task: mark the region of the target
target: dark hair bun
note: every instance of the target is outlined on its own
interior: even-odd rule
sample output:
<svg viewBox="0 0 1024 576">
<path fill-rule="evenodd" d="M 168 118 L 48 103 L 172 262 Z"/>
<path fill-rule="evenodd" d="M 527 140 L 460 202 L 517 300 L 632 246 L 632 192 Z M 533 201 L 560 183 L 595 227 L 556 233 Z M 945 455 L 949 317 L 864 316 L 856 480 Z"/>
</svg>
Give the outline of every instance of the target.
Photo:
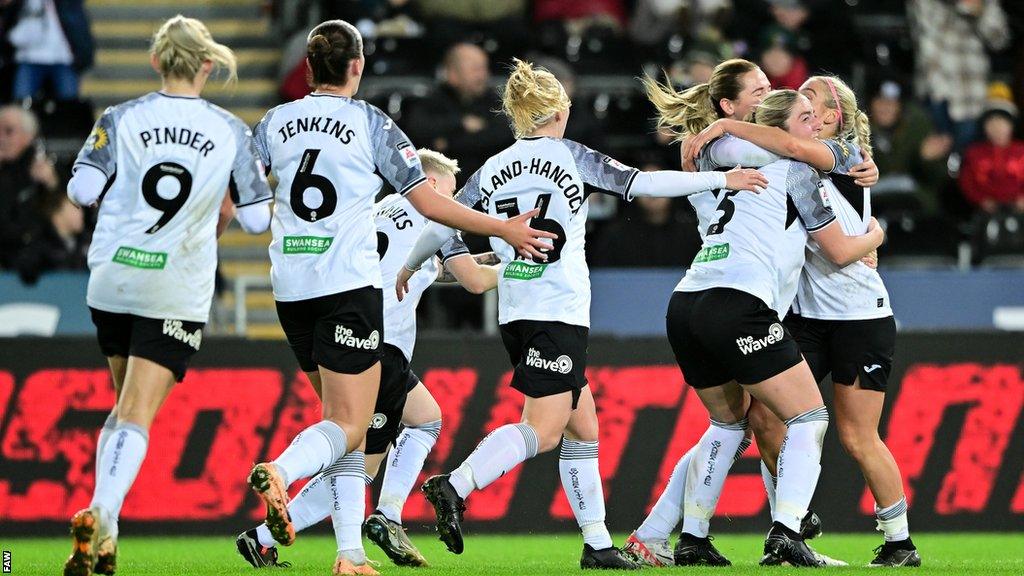
<svg viewBox="0 0 1024 576">
<path fill-rule="evenodd" d="M 324 85 L 340 86 L 347 83 L 349 63 L 362 55 L 362 39 L 356 28 L 344 20 L 330 20 L 320 24 L 311 31 L 307 41 L 307 57 L 309 62 L 310 76 L 309 81 L 313 87 Z"/>
</svg>

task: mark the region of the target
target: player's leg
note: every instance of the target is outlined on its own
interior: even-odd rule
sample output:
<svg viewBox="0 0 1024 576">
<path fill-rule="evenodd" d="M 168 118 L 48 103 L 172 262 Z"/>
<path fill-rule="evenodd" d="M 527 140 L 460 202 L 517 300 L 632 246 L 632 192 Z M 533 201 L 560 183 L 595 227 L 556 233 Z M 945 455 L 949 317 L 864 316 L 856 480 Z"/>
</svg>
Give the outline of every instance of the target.
<svg viewBox="0 0 1024 576">
<path fill-rule="evenodd" d="M 297 302 L 278 302 L 277 307 L 282 326 L 301 368 L 306 372 L 319 371 L 321 387 L 322 420 L 303 430 L 273 462 L 256 464 L 249 476 L 250 485 L 266 506 L 268 527 L 276 541 L 288 546 L 294 541 L 295 533 L 287 508 L 288 499 L 287 488 L 292 482 L 319 473 L 362 444 L 371 418 L 379 386 L 383 343 L 379 340 L 383 323 L 382 294 L 379 289 L 364 288 Z M 353 333 L 348 340 L 337 341 L 335 334 L 339 326 Z"/>
<path fill-rule="evenodd" d="M 404 426 L 388 456 L 377 506 L 377 510 L 390 521 L 402 525 L 402 510 L 429 453 L 439 436 L 441 428 L 441 413 L 439 405 L 424 385 L 417 380 L 414 386 L 408 393 L 402 418 Z"/>
<path fill-rule="evenodd" d="M 920 566 L 921 558 L 910 537 L 906 503 L 900 471 L 894 458 L 880 436 L 878 431 L 895 345 L 895 323 L 892 317 L 876 319 L 836 322 L 835 332 L 829 343 L 833 351 L 834 411 L 841 444 L 857 463 L 874 498 L 878 529 L 884 533 L 884 542 L 871 564 L 877 566 Z"/>
<path fill-rule="evenodd" d="M 401 462 L 403 454 L 409 446 L 409 436 L 404 436 L 406 444 L 391 448 L 404 439 L 399 434 L 399 427 L 409 412 L 436 419 L 438 415 L 430 409 L 429 404 L 437 405 L 429 394 L 413 396 L 419 405 L 410 407 L 410 390 L 416 389 L 419 382 L 412 372 L 402 351 L 391 345 L 386 345 L 384 351 L 383 372 L 380 392 L 366 440 L 366 451 L 374 460 L 373 474 L 390 449 L 389 463 L 385 472 L 385 484 L 391 478 L 388 495 L 382 490 L 381 502 L 397 503 L 398 517 L 410 489 L 415 481 L 426 455 L 426 450 L 413 470 L 408 470 L 408 463 Z M 383 514 L 378 507 L 362 524 L 363 534 L 376 545 L 396 564 L 402 566 L 428 566 L 427 561 L 407 536 L 403 526 Z M 396 489 L 402 492 L 396 493 L 394 468 L 401 467 L 399 474 L 408 473 L 412 478 L 399 480 L 408 483 Z"/>
<path fill-rule="evenodd" d="M 465 506 L 464 499 L 473 491 L 485 487 L 524 461 L 558 446 L 572 411 L 574 399 L 585 382 L 584 374 L 586 363 L 586 329 L 552 322 L 514 321 L 501 326 L 502 339 L 514 370 L 511 386 L 526 395 L 521 423 L 502 426 L 490 432 L 464 462 L 449 474 L 430 477 L 421 488 L 435 510 L 439 535 L 450 551 L 460 555 L 463 549 L 461 521 Z"/>
<path fill-rule="evenodd" d="M 171 338 L 162 332 L 163 321 L 92 310 L 102 351 L 107 357 L 126 356 L 116 408 L 117 417 L 116 424 L 98 450 L 95 489 L 90 507 L 76 513 L 71 523 L 74 549 L 65 566 L 65 574 L 113 573 L 116 566 L 118 519 L 124 499 L 132 485 L 148 449 L 149 429 L 159 409 L 176 381 L 183 380 L 191 357 L 198 349 L 198 340 Z M 188 334 L 201 333 L 202 322 L 181 322 L 181 328 Z M 121 363 L 115 360 L 111 365 L 115 383 L 121 374 Z"/>
<path fill-rule="evenodd" d="M 584 545 L 581 561 L 581 568 L 633 569 L 638 565 L 614 546 L 605 523 L 605 502 L 598 458 L 598 422 L 593 395 L 589 386 L 584 386 L 580 392 L 575 407 L 564 431 L 559 458 L 559 473 L 564 492 L 583 535 Z"/>
<path fill-rule="evenodd" d="M 775 510 L 773 516 L 773 526 L 766 541 L 763 565 L 787 562 L 797 565 L 820 565 L 820 561 L 806 545 L 801 534 L 802 522 L 807 515 L 821 469 L 820 464 L 823 439 L 828 423 L 828 415 L 813 377 L 806 363 L 802 359 L 799 363 L 766 380 L 744 387 L 762 402 L 777 416 L 785 422 L 787 430 L 779 455 Z"/>
<path fill-rule="evenodd" d="M 366 514 L 365 507 L 366 465 L 365 460 L 366 436 L 363 443 L 351 450 L 322 473 L 331 496 L 330 514 L 336 540 L 336 558 L 333 569 L 333 574 L 361 574 L 373 576 L 379 574 L 368 564 L 362 541 L 361 527 Z"/>
</svg>

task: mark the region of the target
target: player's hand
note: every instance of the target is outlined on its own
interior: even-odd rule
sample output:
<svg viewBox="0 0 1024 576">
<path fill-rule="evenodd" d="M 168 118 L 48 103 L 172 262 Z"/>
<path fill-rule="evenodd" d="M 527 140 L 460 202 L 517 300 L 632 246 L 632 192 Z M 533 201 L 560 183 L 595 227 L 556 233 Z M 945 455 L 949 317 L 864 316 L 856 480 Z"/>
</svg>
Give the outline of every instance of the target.
<svg viewBox="0 0 1024 576">
<path fill-rule="evenodd" d="M 547 262 L 546 252 L 552 248 L 551 244 L 541 239 L 555 239 L 559 237 L 554 233 L 535 229 L 529 226 L 528 220 L 540 214 L 540 209 L 534 209 L 510 219 L 502 223 L 503 230 L 500 236 L 504 241 L 516 249 L 519 254 L 532 259 L 537 262 Z"/>
<path fill-rule="evenodd" d="M 687 139 L 683 144 L 683 150 L 682 155 L 685 161 L 686 158 L 695 159 L 706 144 L 723 135 L 726 134 L 724 123 L 720 119 L 716 121 L 696 135 Z"/>
<path fill-rule="evenodd" d="M 870 157 L 866 157 L 863 162 L 853 167 L 847 174 L 854 178 L 857 185 L 863 187 L 870 187 L 876 184 L 879 178 L 879 172 L 877 166 Z"/>
<path fill-rule="evenodd" d="M 410 270 L 403 265 L 399 271 L 396 281 L 395 287 L 397 299 L 401 302 L 403 300 L 405 295 L 409 292 L 409 281 L 415 272 Z"/>
<path fill-rule="evenodd" d="M 867 255 L 860 261 L 867 266 L 872 269 L 877 269 L 878 262 L 878 258 L 877 249 L 872 251 Z"/>
<path fill-rule="evenodd" d="M 768 184 L 767 178 L 757 170 L 753 169 L 745 169 L 738 166 L 726 173 L 726 188 L 733 190 L 742 190 L 760 193 Z"/>
</svg>

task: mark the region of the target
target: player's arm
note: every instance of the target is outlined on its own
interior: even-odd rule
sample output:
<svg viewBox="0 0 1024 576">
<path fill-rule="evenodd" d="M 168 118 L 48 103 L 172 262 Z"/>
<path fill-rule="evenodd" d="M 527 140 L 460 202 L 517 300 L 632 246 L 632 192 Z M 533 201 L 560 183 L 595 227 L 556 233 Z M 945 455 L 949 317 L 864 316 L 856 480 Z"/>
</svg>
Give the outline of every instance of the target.
<svg viewBox="0 0 1024 576">
<path fill-rule="evenodd" d="M 72 177 L 68 184 L 67 193 L 70 200 L 77 206 L 94 206 L 113 182 L 116 172 L 117 144 L 116 140 L 117 108 L 111 107 L 106 109 L 98 120 L 75 160 Z"/>
<path fill-rule="evenodd" d="M 693 145 L 697 152 L 708 142 L 725 134 L 730 134 L 781 156 L 804 162 L 822 171 L 831 172 L 836 166 L 835 158 L 829 147 L 819 140 L 796 138 L 780 128 L 729 119 L 719 119 L 697 136 Z"/>
<path fill-rule="evenodd" d="M 727 174 L 719 172 L 704 172 L 660 171 L 642 172 L 582 144 L 569 140 L 561 140 L 571 153 L 584 183 L 628 201 L 638 196 L 659 197 L 679 197 L 714 189 L 725 188 L 757 191 L 757 187 L 767 185 L 767 180 L 755 170 L 734 170 Z"/>
<path fill-rule="evenodd" d="M 811 232 L 811 236 L 818 242 L 827 258 L 838 266 L 843 267 L 858 261 L 875 251 L 884 242 L 884 233 L 876 220 L 872 218 L 869 225 L 867 233 L 857 236 L 847 236 L 838 222 L 834 220 L 822 229 Z"/>
<path fill-rule="evenodd" d="M 702 149 L 707 148 L 705 152 L 706 160 L 705 168 L 712 169 L 724 167 L 742 166 L 749 167 L 761 167 L 781 159 L 781 156 L 751 142 L 737 137 L 719 137 L 709 138 L 717 132 L 713 130 L 708 133 L 703 132 L 689 137 L 681 143 L 681 157 L 685 171 L 697 171 L 696 164 Z"/>
<path fill-rule="evenodd" d="M 230 192 L 227 192 L 224 197 L 221 204 L 219 214 L 216 231 L 217 238 L 220 238 L 226 230 L 232 220 L 235 216 L 235 208 L 230 196 Z"/>
<path fill-rule="evenodd" d="M 884 234 L 873 218 L 866 234 L 855 236 L 847 236 L 838 222 L 834 213 L 823 196 L 821 190 L 821 179 L 817 171 L 806 164 L 794 161 L 790 166 L 787 175 L 786 192 L 792 201 L 798 216 L 808 233 L 819 243 L 826 257 L 838 266 L 844 267 L 864 257 L 880 246 L 884 239 Z"/>
<path fill-rule="evenodd" d="M 492 252 L 478 255 L 463 254 L 447 259 L 439 270 L 438 282 L 457 282 L 472 294 L 481 294 L 497 287 L 498 281 L 498 259 Z"/>
<path fill-rule="evenodd" d="M 243 229 L 249 234 L 261 234 L 269 228 L 272 215 L 271 202 L 273 195 L 266 177 L 264 166 L 268 165 L 269 157 L 265 143 L 258 144 L 251 130 L 240 121 L 234 121 L 237 148 L 229 181 L 229 197 L 236 210 L 234 215 Z M 268 119 L 264 118 L 257 126 L 257 134 L 261 134 L 265 138 L 265 124 Z"/>
</svg>

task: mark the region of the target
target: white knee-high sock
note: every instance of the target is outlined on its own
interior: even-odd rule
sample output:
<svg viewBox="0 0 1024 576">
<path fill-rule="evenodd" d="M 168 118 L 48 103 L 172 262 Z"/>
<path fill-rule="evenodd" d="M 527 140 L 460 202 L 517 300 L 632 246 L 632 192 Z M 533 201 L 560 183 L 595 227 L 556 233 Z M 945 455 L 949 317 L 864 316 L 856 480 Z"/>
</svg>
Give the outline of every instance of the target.
<svg viewBox="0 0 1024 576">
<path fill-rule="evenodd" d="M 561 482 L 566 495 L 583 535 L 584 542 L 598 550 L 612 547 L 612 541 L 605 523 L 605 505 L 602 482 L 600 478 L 597 441 L 579 441 L 563 438 L 559 460 L 559 470 Z"/>
<path fill-rule="evenodd" d="M 713 515 L 722 491 L 725 480 L 741 445 L 745 439 L 747 424 L 746 419 L 730 424 L 719 422 L 712 419 L 709 427 L 695 447 L 688 471 L 683 513 L 683 532 L 702 538 L 708 536 L 710 519 Z"/>
<path fill-rule="evenodd" d="M 324 471 L 332 498 L 331 516 L 336 538 L 338 556 L 346 558 L 356 565 L 364 564 L 367 560 L 362 545 L 361 528 L 365 515 L 365 454 L 359 450 L 348 454 Z"/>
<path fill-rule="evenodd" d="M 106 445 L 113 434 L 117 424 L 117 417 L 115 413 L 111 412 L 107 417 L 98 435 L 96 452 L 94 473 L 95 477 L 95 485 L 99 485 L 99 476 L 101 469 L 101 458 Z M 100 526 L 101 530 L 100 539 L 109 536 L 116 538 L 118 534 L 118 518 L 107 513 L 107 517 L 102 519 Z"/>
<path fill-rule="evenodd" d="M 906 540 L 910 537 L 907 510 L 907 503 L 905 497 L 894 504 L 885 508 L 879 508 L 876 503 L 875 510 L 877 521 L 877 529 L 883 532 L 885 541 L 889 542 Z"/>
<path fill-rule="evenodd" d="M 526 423 L 503 425 L 484 438 L 474 451 L 450 476 L 450 481 L 460 497 L 464 498 L 475 489 L 482 489 L 522 462 L 535 456 L 538 451 L 539 441 L 535 430 Z"/>
<path fill-rule="evenodd" d="M 335 423 L 328 420 L 322 420 L 299 433 L 285 451 L 273 462 L 282 475 L 286 486 L 300 479 L 313 476 L 340 459 L 347 452 L 347 436 L 343 429 Z"/>
<path fill-rule="evenodd" d="M 636 532 L 637 538 L 643 542 L 667 540 L 682 518 L 687 472 L 694 450 L 693 448 L 678 460 L 671 474 L 669 481 L 651 511 Z"/>
<path fill-rule="evenodd" d="M 441 428 L 441 419 L 416 426 L 406 427 L 401 433 L 387 456 L 387 466 L 384 472 L 382 486 L 378 501 L 377 509 L 386 517 L 396 523 L 402 524 L 402 510 L 429 453 L 439 436 Z"/>
<path fill-rule="evenodd" d="M 135 479 L 147 452 L 148 444 L 148 431 L 137 425 L 122 421 L 114 428 L 106 442 L 99 460 L 100 464 L 97 473 L 94 495 L 90 506 L 99 508 L 104 515 L 101 523 L 116 523 L 124 500 Z"/>
<path fill-rule="evenodd" d="M 820 463 L 823 440 L 829 421 L 827 410 L 822 406 L 786 420 L 787 432 L 778 457 L 777 472 L 776 504 L 773 519 L 795 532 L 799 533 L 802 520 L 807 513 L 810 501 L 813 496 L 821 469 Z"/>
<path fill-rule="evenodd" d="M 765 463 L 761 460 L 760 467 L 762 480 L 765 488 L 770 509 L 770 514 L 774 519 L 776 500 L 776 492 L 777 478 L 771 475 L 770 471 Z"/>
</svg>

